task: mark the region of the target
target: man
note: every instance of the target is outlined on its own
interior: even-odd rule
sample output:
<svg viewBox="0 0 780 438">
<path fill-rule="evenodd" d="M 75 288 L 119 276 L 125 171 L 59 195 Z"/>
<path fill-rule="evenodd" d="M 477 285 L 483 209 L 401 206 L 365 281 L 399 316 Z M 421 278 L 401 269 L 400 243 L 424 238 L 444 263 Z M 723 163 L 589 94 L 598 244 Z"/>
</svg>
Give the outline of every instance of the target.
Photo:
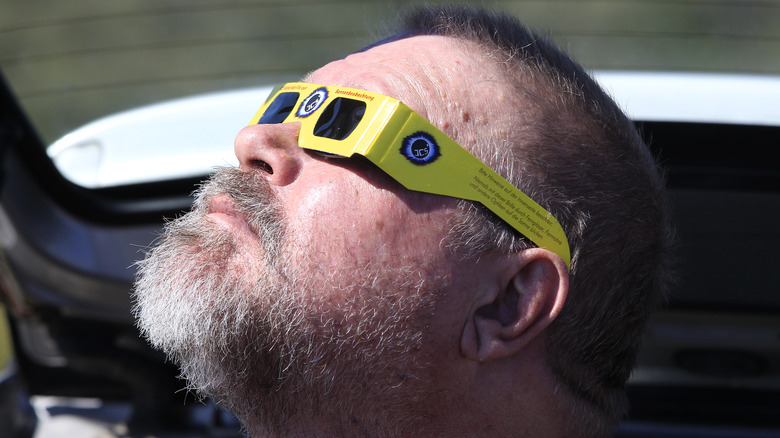
<svg viewBox="0 0 780 438">
<path fill-rule="evenodd" d="M 222 169 L 199 191 L 193 211 L 169 225 L 161 241 L 140 265 L 135 312 L 144 335 L 179 363 L 191 386 L 233 410 L 252 436 L 608 436 L 625 413 L 624 388 L 646 320 L 662 297 L 669 235 L 661 177 L 631 123 L 580 67 L 549 43 L 510 18 L 467 9 L 421 9 L 410 15 L 401 34 L 316 70 L 300 84 L 288 84 L 271 98 L 235 141 L 241 169 Z M 411 108 L 409 136 L 393 112 L 377 131 L 399 141 L 370 140 L 366 120 L 395 105 L 396 98 Z M 451 162 L 463 146 L 488 166 L 462 155 L 479 170 Z M 352 128 L 364 136 L 353 146 L 374 148 L 353 153 L 341 149 L 351 140 Z M 452 167 L 432 177 L 433 162 Z M 379 158 L 374 149 L 397 161 Z"/>
</svg>

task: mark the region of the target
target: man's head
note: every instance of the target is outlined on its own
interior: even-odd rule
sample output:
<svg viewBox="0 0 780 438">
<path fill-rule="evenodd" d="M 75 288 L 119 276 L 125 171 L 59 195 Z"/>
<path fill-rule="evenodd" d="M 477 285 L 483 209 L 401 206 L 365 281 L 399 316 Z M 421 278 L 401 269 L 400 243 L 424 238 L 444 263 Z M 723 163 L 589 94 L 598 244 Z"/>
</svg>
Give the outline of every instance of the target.
<svg viewBox="0 0 780 438">
<path fill-rule="evenodd" d="M 331 158 L 298 147 L 298 123 L 247 126 L 235 140 L 241 170 L 222 170 L 200 190 L 193 212 L 168 225 L 164 238 L 142 263 L 136 292 L 138 323 L 151 342 L 177 360 L 193 386 L 230 407 L 252 433 L 395 434 L 532 434 L 547 436 L 572 430 L 605 433 L 623 413 L 623 386 L 631 368 L 641 328 L 660 297 L 667 238 L 661 183 L 651 158 L 629 122 L 581 69 L 549 44 L 511 21 L 465 10 L 420 12 L 410 17 L 403 37 L 335 61 L 308 75 L 307 82 L 363 89 L 400 99 L 551 212 L 564 227 L 572 250 L 571 270 L 556 253 L 536 246 L 473 202 L 407 190 L 367 160 Z"/>
</svg>

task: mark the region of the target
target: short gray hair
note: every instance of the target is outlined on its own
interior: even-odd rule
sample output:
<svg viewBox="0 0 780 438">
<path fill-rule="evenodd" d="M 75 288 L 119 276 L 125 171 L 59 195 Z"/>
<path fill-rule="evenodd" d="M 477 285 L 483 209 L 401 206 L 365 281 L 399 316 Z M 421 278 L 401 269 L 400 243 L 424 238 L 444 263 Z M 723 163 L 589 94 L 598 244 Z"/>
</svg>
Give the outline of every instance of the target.
<svg viewBox="0 0 780 438">
<path fill-rule="evenodd" d="M 553 214 L 564 227 L 572 253 L 569 294 L 563 311 L 547 331 L 548 364 L 562 387 L 572 396 L 566 413 L 578 435 L 590 430 L 594 436 L 608 436 L 627 411 L 625 384 L 634 366 L 640 340 L 650 316 L 660 305 L 668 287 L 670 254 L 673 241 L 663 175 L 635 127 L 612 100 L 580 66 L 545 37 L 530 31 L 513 17 L 464 7 L 426 7 L 413 10 L 403 21 L 404 35 L 441 35 L 476 44 L 487 59 L 492 59 L 525 106 L 516 115 L 520 129 L 510 134 L 509 145 L 498 149 L 495 139 L 471 145 L 472 152 Z M 490 213 L 468 201 L 462 201 L 463 216 L 452 231 L 453 246 L 475 254 L 499 251 L 509 253 L 523 250 L 530 245 L 526 239 Z"/>
</svg>

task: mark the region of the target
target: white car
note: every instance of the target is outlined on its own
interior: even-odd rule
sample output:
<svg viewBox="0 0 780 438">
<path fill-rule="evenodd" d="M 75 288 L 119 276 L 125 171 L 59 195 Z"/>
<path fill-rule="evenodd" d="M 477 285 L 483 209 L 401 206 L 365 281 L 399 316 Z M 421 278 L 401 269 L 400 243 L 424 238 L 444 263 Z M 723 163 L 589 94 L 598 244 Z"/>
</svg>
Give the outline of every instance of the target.
<svg viewBox="0 0 780 438">
<path fill-rule="evenodd" d="M 56 141 L 47 148 L 47 152 L 63 175 L 71 181 L 88 188 L 97 188 L 188 177 L 208 174 L 214 166 L 236 165 L 237 161 L 233 151 L 233 141 L 238 131 L 247 124 L 268 96 L 273 87 L 259 87 L 206 94 L 159 103 L 107 116 L 76 129 Z"/>
<path fill-rule="evenodd" d="M 72 131 L 49 146 L 48 153 L 62 173 L 70 180 L 86 187 L 95 188 L 188 177 L 208 174 L 214 166 L 238 164 L 233 152 L 233 141 L 238 131 L 249 121 L 271 90 L 271 86 L 212 93 L 155 104 L 105 117 Z M 780 120 L 780 79 L 775 77 L 719 74 L 621 72 L 596 72 L 596 77 L 633 119 L 645 122 L 687 122 L 755 125 L 777 125 Z"/>
</svg>

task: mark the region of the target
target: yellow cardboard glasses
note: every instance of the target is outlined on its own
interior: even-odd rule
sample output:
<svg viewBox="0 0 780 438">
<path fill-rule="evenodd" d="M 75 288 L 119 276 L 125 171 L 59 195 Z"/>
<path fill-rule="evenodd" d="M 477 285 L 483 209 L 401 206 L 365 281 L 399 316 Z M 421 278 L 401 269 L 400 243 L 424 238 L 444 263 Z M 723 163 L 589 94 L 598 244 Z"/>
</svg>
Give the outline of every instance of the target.
<svg viewBox="0 0 780 438">
<path fill-rule="evenodd" d="M 396 99 L 368 91 L 343 87 L 326 86 L 307 83 L 288 83 L 274 89 L 267 100 L 254 116 L 249 124 L 268 124 L 300 122 L 299 147 L 344 157 L 358 154 L 365 157 L 408 189 L 470 200 L 479 202 L 540 247 L 555 252 L 570 266 L 570 252 L 567 239 L 561 226 L 551 214 L 418 114 Z"/>
</svg>

